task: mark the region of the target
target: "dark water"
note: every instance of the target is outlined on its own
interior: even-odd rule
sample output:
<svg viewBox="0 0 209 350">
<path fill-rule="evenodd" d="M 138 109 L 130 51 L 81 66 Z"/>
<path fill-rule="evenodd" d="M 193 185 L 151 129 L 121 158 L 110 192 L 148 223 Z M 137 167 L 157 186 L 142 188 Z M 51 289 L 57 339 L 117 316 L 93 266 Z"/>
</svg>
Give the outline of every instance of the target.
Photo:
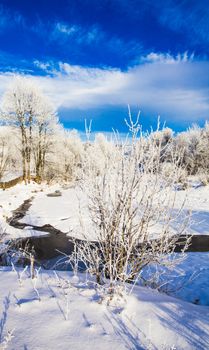
<svg viewBox="0 0 209 350">
<path fill-rule="evenodd" d="M 47 233 L 45 236 L 39 236 L 21 239 L 17 240 L 13 243 L 13 247 L 17 249 L 21 248 L 29 252 L 33 251 L 36 261 L 36 263 L 46 268 L 53 268 L 55 263 L 59 269 L 71 269 L 71 266 L 67 263 L 69 259 L 67 256 L 70 256 L 74 250 L 74 243 L 73 239 L 69 237 L 64 233 L 58 230 L 51 225 L 37 226 L 32 226 L 31 224 L 32 229 L 38 231 Z M 13 216 L 9 219 L 8 218 L 8 223 L 12 226 L 19 229 L 22 229 L 29 225 L 22 223 L 18 221 L 25 216 L 25 214 L 31 205 L 33 197 L 32 199 L 27 200 L 17 209 L 13 212 Z M 191 238 L 191 242 L 187 252 L 205 252 L 209 251 L 209 236 L 203 235 L 193 235 Z M 178 242 L 175 251 L 179 253 L 182 249 L 184 244 L 184 240 L 182 237 Z"/>
<path fill-rule="evenodd" d="M 18 240 L 17 249 L 18 246 L 31 252 L 32 251 L 38 264 L 46 268 L 50 268 L 65 269 L 71 270 L 72 266 L 68 263 L 69 261 L 69 257 L 74 250 L 74 241 L 64 233 L 59 231 L 49 233 L 45 236 L 39 236 L 22 239 Z M 186 252 L 205 252 L 209 251 L 209 236 L 196 235 L 192 237 L 190 246 Z M 180 252 L 182 248 L 180 241 L 175 250 L 176 252 Z M 52 230 L 51 226 L 48 228 Z"/>
<path fill-rule="evenodd" d="M 74 246 L 73 242 L 69 240 L 69 239 L 66 234 L 62 233 L 49 233 L 48 235 L 44 236 L 40 236 L 23 239 L 22 238 L 20 242 L 23 247 L 28 247 L 29 250 L 34 250 L 36 258 L 40 260 L 45 260 L 54 258 L 62 253 L 68 255 L 69 255 L 73 252 Z"/>
<path fill-rule="evenodd" d="M 188 252 L 209 252 L 209 235 L 193 235 L 191 238 L 191 245 L 189 247 Z"/>
<path fill-rule="evenodd" d="M 19 263 L 24 265 L 29 263 L 29 254 L 32 253 L 35 258 L 35 263 L 40 266 L 47 269 L 68 270 L 72 270 L 72 264 L 69 260 L 72 253 L 73 253 L 74 249 L 75 242 L 80 240 L 74 240 L 66 236 L 66 234 L 59 231 L 60 232 L 51 232 L 46 235 L 42 236 L 37 236 L 26 238 L 16 240 L 12 243 L 11 250 L 26 252 L 26 258 L 20 258 Z M 82 263 L 79 263 L 80 270 L 84 269 Z M 51 225 L 49 230 L 52 230 Z"/>
</svg>

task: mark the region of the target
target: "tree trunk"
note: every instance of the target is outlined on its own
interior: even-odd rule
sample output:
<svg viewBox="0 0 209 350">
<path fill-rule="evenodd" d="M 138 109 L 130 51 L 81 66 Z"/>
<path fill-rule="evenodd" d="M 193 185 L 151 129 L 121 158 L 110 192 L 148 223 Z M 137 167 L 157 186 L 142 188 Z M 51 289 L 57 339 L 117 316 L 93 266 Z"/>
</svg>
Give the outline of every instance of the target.
<svg viewBox="0 0 209 350">
<path fill-rule="evenodd" d="M 26 167 L 26 138 L 24 125 L 22 123 L 21 128 L 22 145 L 21 156 L 22 154 L 22 169 L 23 179 L 25 183 L 26 184 L 27 184 L 27 180 Z"/>
</svg>

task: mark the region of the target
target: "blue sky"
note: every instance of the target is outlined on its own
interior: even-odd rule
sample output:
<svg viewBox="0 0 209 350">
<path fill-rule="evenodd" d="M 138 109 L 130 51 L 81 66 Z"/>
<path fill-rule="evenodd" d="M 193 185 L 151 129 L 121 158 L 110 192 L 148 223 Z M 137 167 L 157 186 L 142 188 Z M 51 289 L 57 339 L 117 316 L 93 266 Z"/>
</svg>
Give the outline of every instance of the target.
<svg viewBox="0 0 209 350">
<path fill-rule="evenodd" d="M 60 119 L 66 127 L 83 129 L 84 119 L 93 119 L 93 129 L 110 131 L 112 127 L 125 132 L 124 118 L 127 114 L 127 104 L 131 105 L 133 112 L 141 109 L 141 121 L 145 128 L 156 125 L 156 119 L 159 114 L 162 121 L 176 130 L 182 130 L 196 122 L 202 125 L 209 115 L 209 0 L 160 0 L 156 1 L 146 0 L 68 0 L 50 1 L 6 0 L 0 2 L 0 90 L 1 96 L 15 73 L 31 76 L 51 98 L 59 112 Z"/>
</svg>

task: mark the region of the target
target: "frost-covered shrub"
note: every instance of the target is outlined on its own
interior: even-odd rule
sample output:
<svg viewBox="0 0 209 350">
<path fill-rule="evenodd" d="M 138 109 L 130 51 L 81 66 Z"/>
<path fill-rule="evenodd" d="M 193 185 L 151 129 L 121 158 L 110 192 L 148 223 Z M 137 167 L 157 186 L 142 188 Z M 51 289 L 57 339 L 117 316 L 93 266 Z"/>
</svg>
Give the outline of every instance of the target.
<svg viewBox="0 0 209 350">
<path fill-rule="evenodd" d="M 153 263 L 161 265 L 174 266 L 180 256 L 173 253 L 180 236 L 187 232 L 188 216 L 182 211 L 182 222 L 176 220 L 180 213 L 175 211 L 175 191 L 173 191 L 173 185 L 178 182 L 182 175 L 178 167 L 179 157 L 173 157 L 173 162 L 170 166 L 169 179 L 165 176 L 162 182 L 161 143 L 151 142 L 152 137 L 142 137 L 137 140 L 135 132 L 132 142 L 113 145 L 114 149 L 111 153 L 102 147 L 96 148 L 100 156 L 104 153 L 102 170 L 95 177 L 95 170 L 92 166 L 84 174 L 82 181 L 82 187 L 88 198 L 90 216 L 93 229 L 97 237 L 97 242 L 92 242 L 89 237 L 84 235 L 85 240 L 77 243 L 77 250 L 78 254 L 90 273 L 96 276 L 96 282 L 107 286 L 106 290 L 111 296 L 119 285 L 124 289 L 126 282 L 136 283 L 144 267 Z M 188 247 L 188 239 L 184 238 L 186 243 L 182 243 L 182 252 Z M 82 227 L 82 232 L 85 232 L 85 227 Z M 170 224 L 175 222 L 175 226 Z"/>
<path fill-rule="evenodd" d="M 174 134 L 171 128 L 163 128 L 162 130 L 158 130 L 150 133 L 149 138 L 151 139 L 151 143 L 153 146 L 153 144 L 158 148 L 160 149 L 160 161 L 162 162 L 171 160 L 170 159 L 170 153 L 172 149 L 172 145 Z"/>
<path fill-rule="evenodd" d="M 209 183 L 209 173 L 205 172 L 202 168 L 202 170 L 200 169 L 197 175 L 198 176 L 198 180 L 200 181 L 203 186 L 207 186 Z"/>
<path fill-rule="evenodd" d="M 164 180 L 165 178 L 168 183 L 173 183 L 173 177 L 174 175 L 176 179 L 176 183 L 182 183 L 185 187 L 187 183 L 188 175 L 186 169 L 183 168 L 174 163 L 166 162 L 167 163 L 162 163 L 161 168 L 161 173 Z"/>
<path fill-rule="evenodd" d="M 150 133 L 150 136 L 155 143 L 159 146 L 160 144 L 163 148 L 164 147 L 173 139 L 173 133 L 172 129 L 166 127 L 161 130 L 154 131 Z"/>
<path fill-rule="evenodd" d="M 197 126 L 194 126 L 187 131 L 182 133 L 178 134 L 175 140 L 175 146 L 178 152 L 183 154 L 183 164 L 187 170 L 189 174 L 194 175 L 202 171 L 206 174 L 209 170 L 209 125 L 207 122 L 204 127 L 205 128 L 201 128 Z"/>
</svg>

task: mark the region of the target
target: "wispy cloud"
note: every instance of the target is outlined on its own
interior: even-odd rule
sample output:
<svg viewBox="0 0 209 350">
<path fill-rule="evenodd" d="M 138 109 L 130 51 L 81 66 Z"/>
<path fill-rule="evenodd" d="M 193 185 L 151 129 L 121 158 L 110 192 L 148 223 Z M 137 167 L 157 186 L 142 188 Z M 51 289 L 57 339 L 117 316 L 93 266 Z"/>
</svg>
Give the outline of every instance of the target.
<svg viewBox="0 0 209 350">
<path fill-rule="evenodd" d="M 25 20 L 21 13 L 17 12 L 18 11 L 13 12 L 1 5 L 0 6 L 0 31 L 3 31 L 9 28 L 11 28 L 17 26 L 25 26 Z"/>
<path fill-rule="evenodd" d="M 74 25 L 73 26 L 69 26 L 69 25 L 63 23 L 57 22 L 55 25 L 54 32 L 56 32 L 67 35 L 69 36 L 78 31 L 78 27 Z"/>
<path fill-rule="evenodd" d="M 203 61 L 196 61 L 192 56 L 192 59 L 185 54 L 174 57 L 166 55 L 151 53 L 145 62 L 130 68 L 125 73 L 119 69 L 110 69 L 93 68 L 71 65 L 67 63 L 61 62 L 54 63 L 50 62 L 34 62 L 45 72 L 45 76 L 32 77 L 53 100 L 57 108 L 66 108 L 70 109 L 77 108 L 83 109 L 90 108 L 98 108 L 104 106 L 124 106 L 129 103 L 155 115 L 160 114 L 165 120 L 181 120 L 182 118 L 193 121 L 209 117 L 209 62 Z M 6 85 L 11 79 L 11 74 L 0 74 L 1 92 L 5 89 Z"/>
<path fill-rule="evenodd" d="M 107 49 L 112 52 L 119 52 L 123 55 L 127 55 L 134 51 L 137 54 L 139 54 L 141 49 L 141 45 L 137 42 L 133 40 L 124 41 L 123 39 L 119 37 L 114 35 L 110 36 L 97 25 L 86 26 L 74 25 L 70 25 L 66 23 L 62 22 L 56 22 L 51 24 L 51 28 L 48 28 L 48 34 L 49 40 L 54 41 L 60 45 L 65 45 L 65 49 L 67 44 L 72 46 L 76 45 L 77 49 L 80 45 L 81 50 L 83 50 L 83 47 L 93 47 L 96 51 L 101 45 L 104 50 Z M 43 36 L 43 28 L 41 28 L 40 32 Z"/>
<path fill-rule="evenodd" d="M 179 33 L 183 38 L 187 37 L 187 42 L 198 46 L 203 45 L 207 50 L 207 45 L 209 41 L 209 11 L 208 0 L 195 1 L 191 0 L 185 0 L 181 1 L 175 0 L 160 0 L 156 1 L 150 0 L 116 0 L 120 13 L 124 13 L 127 17 L 132 19 L 132 21 L 139 20 L 148 14 L 151 14 L 150 20 L 150 24 L 152 27 L 154 20 L 164 27 L 164 34 L 167 35 L 166 30 L 168 29 Z"/>
<path fill-rule="evenodd" d="M 142 56 L 140 59 L 141 62 L 146 63 L 160 63 L 173 64 L 185 62 L 193 61 L 194 57 L 194 53 L 190 54 L 189 55 L 187 51 L 181 54 L 173 55 L 172 55 L 169 53 L 158 53 L 152 52 L 146 55 L 147 56 Z"/>
<path fill-rule="evenodd" d="M 133 63 L 143 50 L 141 44 L 135 40 L 125 40 L 118 36 L 110 35 L 97 25 L 76 25 L 72 23 L 68 23 L 63 21 L 44 21 L 38 17 L 34 23 L 28 24 L 25 29 L 27 32 L 27 36 L 33 38 L 25 43 L 24 41 L 24 46 L 28 47 L 27 55 L 35 51 L 35 48 L 32 44 L 33 40 L 37 46 L 38 41 L 39 44 L 37 50 L 42 53 L 40 55 L 36 55 L 38 61 L 43 60 L 42 45 L 44 49 L 44 55 L 55 61 L 58 60 L 64 60 L 73 62 L 75 64 L 81 64 L 103 66 L 119 66 L 125 68 L 127 67 L 127 63 Z M 50 53 L 47 56 L 46 52 Z"/>
<path fill-rule="evenodd" d="M 76 37 L 79 33 L 80 32 L 80 28 L 78 26 L 74 25 L 71 26 L 65 23 L 61 22 L 56 22 L 52 24 L 51 24 L 49 29 L 48 27 L 48 32 L 49 40 L 52 41 L 57 41 L 64 44 L 71 39 L 71 40 Z"/>
<path fill-rule="evenodd" d="M 3 7 L 1 5 L 0 10 L 0 30 L 4 29 L 8 24 L 9 22 L 9 17 L 8 13 L 5 12 Z"/>
<path fill-rule="evenodd" d="M 189 37 L 192 43 L 204 46 L 209 43 L 209 20 L 208 22 L 209 14 L 208 0 L 194 1 L 189 0 L 178 2 L 174 0 L 169 0 L 165 2 L 155 2 L 154 7 L 158 9 L 158 19 L 164 26 L 168 27 L 173 30 L 180 32 Z"/>
<path fill-rule="evenodd" d="M 50 38 L 53 40 L 73 40 L 80 44 L 84 43 L 85 44 L 90 44 L 94 42 L 94 43 L 104 39 L 105 38 L 105 34 L 100 28 L 95 25 L 86 28 L 78 25 L 70 25 L 66 23 L 62 22 L 55 22 L 52 26 L 52 28 L 50 34 Z"/>
</svg>

